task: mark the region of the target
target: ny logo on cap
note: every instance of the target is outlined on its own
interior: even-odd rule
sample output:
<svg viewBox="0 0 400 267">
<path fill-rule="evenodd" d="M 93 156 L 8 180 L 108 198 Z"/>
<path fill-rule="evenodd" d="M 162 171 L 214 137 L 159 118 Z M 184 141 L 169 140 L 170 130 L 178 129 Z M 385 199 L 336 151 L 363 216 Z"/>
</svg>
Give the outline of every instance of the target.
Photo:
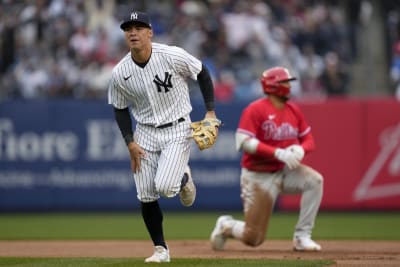
<svg viewBox="0 0 400 267">
<path fill-rule="evenodd" d="M 135 12 L 133 12 L 132 14 L 131 12 L 131 16 L 130 19 L 133 20 L 137 20 L 138 16 L 139 15 Z"/>
</svg>

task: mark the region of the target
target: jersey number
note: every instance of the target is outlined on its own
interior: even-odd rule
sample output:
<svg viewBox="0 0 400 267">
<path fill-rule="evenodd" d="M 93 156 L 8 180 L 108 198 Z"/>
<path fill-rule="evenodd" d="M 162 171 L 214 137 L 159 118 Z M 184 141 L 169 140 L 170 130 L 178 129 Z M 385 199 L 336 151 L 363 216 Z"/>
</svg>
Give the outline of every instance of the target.
<svg viewBox="0 0 400 267">
<path fill-rule="evenodd" d="M 154 80 L 153 81 L 157 86 L 157 88 L 158 92 L 162 92 L 162 88 L 164 88 L 164 92 L 166 93 L 169 92 L 170 88 L 172 88 L 172 85 L 171 80 L 172 76 L 170 73 L 166 72 L 165 71 L 165 75 L 164 80 L 162 80 L 156 75 Z"/>
</svg>

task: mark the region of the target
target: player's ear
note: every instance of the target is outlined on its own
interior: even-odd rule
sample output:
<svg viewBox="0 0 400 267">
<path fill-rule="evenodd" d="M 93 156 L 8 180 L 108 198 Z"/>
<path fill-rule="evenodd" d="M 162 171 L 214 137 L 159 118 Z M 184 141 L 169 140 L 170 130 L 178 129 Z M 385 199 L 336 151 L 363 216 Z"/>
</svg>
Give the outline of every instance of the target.
<svg viewBox="0 0 400 267">
<path fill-rule="evenodd" d="M 150 38 L 153 37 L 153 30 L 151 29 L 149 29 L 148 34 Z"/>
</svg>

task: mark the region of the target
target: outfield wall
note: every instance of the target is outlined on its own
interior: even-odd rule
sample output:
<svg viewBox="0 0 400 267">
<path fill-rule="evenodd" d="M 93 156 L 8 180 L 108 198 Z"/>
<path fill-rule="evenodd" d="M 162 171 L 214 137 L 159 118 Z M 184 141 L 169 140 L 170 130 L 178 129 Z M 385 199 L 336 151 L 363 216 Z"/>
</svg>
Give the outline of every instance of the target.
<svg viewBox="0 0 400 267">
<path fill-rule="evenodd" d="M 103 101 L 54 100 L 48 101 L 39 100 L 35 101 L 8 101 L 0 103 L 0 211 L 51 210 L 135 210 L 139 207 L 128 160 L 128 153 L 113 118 L 112 108 Z M 371 99 L 353 100 L 332 99 L 322 102 L 299 102 L 312 128 L 317 144 L 317 150 L 305 158 L 305 162 L 321 172 L 325 178 L 325 189 L 321 210 L 365 210 L 390 209 L 400 210 L 400 103 L 392 99 Z M 198 189 L 198 197 L 193 208 L 201 210 L 241 210 L 239 182 L 240 168 L 240 154 L 235 151 L 234 134 L 241 111 L 246 103 L 218 104 L 218 113 L 224 123 L 218 141 L 212 149 L 200 152 L 193 144 L 191 159 L 192 170 Z M 299 197 L 280 197 L 276 208 L 283 210 L 297 210 Z M 164 209 L 181 210 L 179 199 L 161 201 Z M 192 120 L 201 119 L 204 115 L 204 105 L 195 103 Z"/>
</svg>

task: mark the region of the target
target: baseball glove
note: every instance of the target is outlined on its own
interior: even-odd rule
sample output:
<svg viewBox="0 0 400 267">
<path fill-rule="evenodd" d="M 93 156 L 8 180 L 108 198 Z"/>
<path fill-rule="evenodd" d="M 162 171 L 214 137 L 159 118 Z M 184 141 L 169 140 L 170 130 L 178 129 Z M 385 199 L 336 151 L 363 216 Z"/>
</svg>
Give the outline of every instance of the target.
<svg viewBox="0 0 400 267">
<path fill-rule="evenodd" d="M 221 124 L 221 120 L 214 118 L 204 118 L 203 120 L 191 123 L 191 127 L 193 130 L 192 136 L 198 146 L 200 150 L 203 150 L 211 147 L 216 141 L 218 134 L 218 128 Z"/>
</svg>

